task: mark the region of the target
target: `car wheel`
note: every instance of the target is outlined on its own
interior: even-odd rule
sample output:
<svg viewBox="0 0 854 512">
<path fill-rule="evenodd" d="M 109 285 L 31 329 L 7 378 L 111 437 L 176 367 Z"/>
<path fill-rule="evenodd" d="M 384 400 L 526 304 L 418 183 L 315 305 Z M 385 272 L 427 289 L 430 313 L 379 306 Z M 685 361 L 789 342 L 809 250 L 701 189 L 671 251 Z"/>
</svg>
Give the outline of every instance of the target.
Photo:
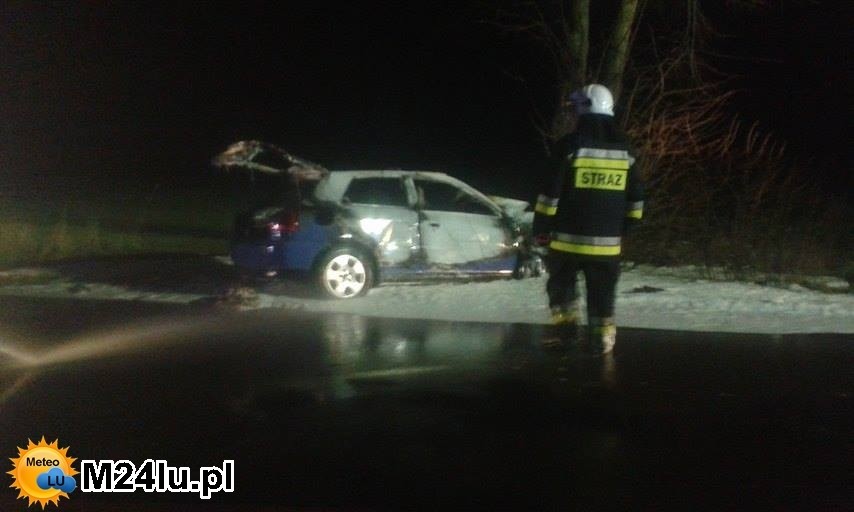
<svg viewBox="0 0 854 512">
<path fill-rule="evenodd" d="M 372 286 L 374 281 L 372 265 L 370 259 L 366 257 L 359 250 L 348 248 L 342 248 L 331 251 L 322 257 L 317 267 L 318 279 L 321 291 L 328 297 L 336 299 L 347 299 L 365 295 Z"/>
<path fill-rule="evenodd" d="M 515 269 L 512 276 L 516 279 L 522 279 L 539 277 L 545 272 L 545 267 L 541 257 L 535 254 L 533 254 L 523 258 L 525 259 L 520 258 Z"/>
<path fill-rule="evenodd" d="M 542 276 L 545 272 L 545 264 L 542 258 L 538 255 L 534 255 L 531 259 L 529 265 L 531 269 L 531 277 L 538 277 Z"/>
<path fill-rule="evenodd" d="M 514 269 L 512 274 L 513 278 L 518 280 L 525 279 L 530 277 L 530 267 L 524 262 L 518 262 L 515 269 Z"/>
</svg>

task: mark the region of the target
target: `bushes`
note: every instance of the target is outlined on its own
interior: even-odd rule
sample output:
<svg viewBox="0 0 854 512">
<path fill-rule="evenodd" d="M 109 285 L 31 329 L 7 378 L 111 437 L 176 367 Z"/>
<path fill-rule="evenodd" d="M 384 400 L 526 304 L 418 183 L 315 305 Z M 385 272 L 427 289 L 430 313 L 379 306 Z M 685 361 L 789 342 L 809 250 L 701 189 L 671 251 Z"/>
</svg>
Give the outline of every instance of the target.
<svg viewBox="0 0 854 512">
<path fill-rule="evenodd" d="M 627 246 L 627 258 L 658 264 L 696 263 L 724 267 L 736 273 L 750 269 L 769 272 L 842 273 L 845 266 L 850 264 L 851 235 L 850 230 L 851 207 L 840 200 L 828 202 L 825 192 L 812 181 L 816 165 L 790 158 L 783 145 L 754 125 L 746 126 L 732 112 L 733 92 L 726 89 L 725 82 L 712 84 L 698 80 L 686 68 L 685 54 L 677 52 L 657 66 L 639 71 L 635 85 L 628 98 L 629 111 L 625 118 L 627 132 L 637 144 L 641 172 L 648 185 L 648 198 L 644 222 Z M 639 102 L 640 97 L 653 99 Z"/>
</svg>

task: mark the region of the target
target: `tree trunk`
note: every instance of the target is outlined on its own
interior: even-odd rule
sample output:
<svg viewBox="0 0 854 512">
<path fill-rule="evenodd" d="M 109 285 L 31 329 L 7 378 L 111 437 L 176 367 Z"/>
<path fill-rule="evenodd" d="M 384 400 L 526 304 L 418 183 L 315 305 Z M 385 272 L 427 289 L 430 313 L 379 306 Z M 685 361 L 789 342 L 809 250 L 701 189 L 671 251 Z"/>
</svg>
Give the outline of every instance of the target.
<svg viewBox="0 0 854 512">
<path fill-rule="evenodd" d="M 589 0 L 574 0 L 571 2 L 570 13 L 568 43 L 569 62 L 567 63 L 569 71 L 568 79 L 570 91 L 581 87 L 587 81 L 587 68 L 589 41 Z"/>
<path fill-rule="evenodd" d="M 569 94 L 574 90 L 582 86 L 587 81 L 587 71 L 589 40 L 589 0 L 570 0 L 568 27 L 566 46 L 566 60 L 561 67 L 564 71 L 557 91 L 558 97 L 551 129 L 551 139 L 557 140 L 569 132 L 572 127 L 569 124 L 569 112 L 566 104 Z"/>
<path fill-rule="evenodd" d="M 614 28 L 611 33 L 609 42 L 604 58 L 604 69 L 601 80 L 611 91 L 616 102 L 621 93 L 624 70 L 630 51 L 630 42 L 633 24 L 636 16 L 639 0 L 622 0 L 618 12 Z"/>
</svg>

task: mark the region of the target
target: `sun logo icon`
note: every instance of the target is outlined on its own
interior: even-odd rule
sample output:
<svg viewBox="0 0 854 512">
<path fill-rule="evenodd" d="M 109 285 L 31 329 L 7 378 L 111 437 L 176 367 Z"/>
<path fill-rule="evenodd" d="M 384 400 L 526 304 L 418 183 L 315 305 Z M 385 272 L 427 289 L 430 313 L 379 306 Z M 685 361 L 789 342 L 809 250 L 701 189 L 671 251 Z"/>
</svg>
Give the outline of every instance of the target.
<svg viewBox="0 0 854 512">
<path fill-rule="evenodd" d="M 67 456 L 69 447 L 60 449 L 58 439 L 48 444 L 42 436 L 41 441 L 37 444 L 28 439 L 28 444 L 26 448 L 18 448 L 18 457 L 9 459 L 13 462 L 13 470 L 8 472 L 14 478 L 11 487 L 20 490 L 18 499 L 29 498 L 28 506 L 39 503 L 43 510 L 49 502 L 58 507 L 60 497 L 68 498 L 70 493 L 77 487 L 75 476 L 79 473 L 71 466 L 76 459 Z"/>
</svg>

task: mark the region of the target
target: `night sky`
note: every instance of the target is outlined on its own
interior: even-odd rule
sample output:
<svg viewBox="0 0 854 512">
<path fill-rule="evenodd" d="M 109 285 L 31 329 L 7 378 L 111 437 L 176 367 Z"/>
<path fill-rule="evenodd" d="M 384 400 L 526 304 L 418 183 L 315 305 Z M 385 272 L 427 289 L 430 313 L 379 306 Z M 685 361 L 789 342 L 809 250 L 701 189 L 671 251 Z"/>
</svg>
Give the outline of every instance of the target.
<svg viewBox="0 0 854 512">
<path fill-rule="evenodd" d="M 531 121 L 532 106 L 547 107 L 552 98 L 550 68 L 533 45 L 504 37 L 482 21 L 490 16 L 489 2 L 459 2 L 445 7 L 426 3 L 362 2 L 324 7 L 248 2 L 213 7 L 202 3 L 160 6 L 137 3 L 92 2 L 35 4 L 27 2 L 0 8 L 0 173 L 10 177 L 71 176 L 85 180 L 131 176 L 150 183 L 171 176 L 202 179 L 210 173 L 208 158 L 231 141 L 246 138 L 264 139 L 331 168 L 374 168 L 391 167 L 445 170 L 493 193 L 533 193 L 542 160 L 542 145 Z M 727 9 L 712 13 L 713 21 L 734 35 L 721 43 L 721 52 L 739 57 L 718 62 L 741 76 L 738 110 L 748 120 L 758 120 L 791 142 L 796 154 L 819 150 L 850 162 L 847 134 L 850 130 L 850 2 L 787 2 L 795 7 L 748 15 Z"/>
</svg>

